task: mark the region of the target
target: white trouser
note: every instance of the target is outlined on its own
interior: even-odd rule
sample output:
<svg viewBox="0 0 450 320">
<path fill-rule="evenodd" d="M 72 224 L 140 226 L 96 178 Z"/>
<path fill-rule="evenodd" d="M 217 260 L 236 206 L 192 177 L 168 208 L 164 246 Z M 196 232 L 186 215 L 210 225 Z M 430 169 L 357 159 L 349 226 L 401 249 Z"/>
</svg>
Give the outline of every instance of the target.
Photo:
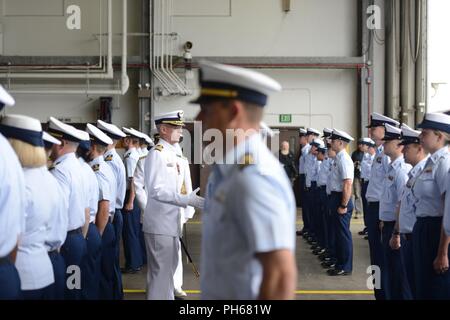
<svg viewBox="0 0 450 320">
<path fill-rule="evenodd" d="M 182 291 L 183 279 L 183 263 L 182 259 L 181 244 L 178 249 L 178 262 L 174 276 L 174 286 L 175 290 Z"/>
<path fill-rule="evenodd" d="M 176 237 L 144 233 L 145 242 L 147 254 L 147 300 L 174 300 L 174 275 L 178 262 L 178 252 L 180 245 L 179 239 Z"/>
</svg>

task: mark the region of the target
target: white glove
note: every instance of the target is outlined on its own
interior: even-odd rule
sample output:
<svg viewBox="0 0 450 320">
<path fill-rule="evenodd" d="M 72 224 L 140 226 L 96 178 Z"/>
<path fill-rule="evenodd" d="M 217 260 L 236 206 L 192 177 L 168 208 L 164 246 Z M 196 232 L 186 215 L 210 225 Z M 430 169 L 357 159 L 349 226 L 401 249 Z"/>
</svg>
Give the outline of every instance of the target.
<svg viewBox="0 0 450 320">
<path fill-rule="evenodd" d="M 188 205 L 199 209 L 203 209 L 205 200 L 204 198 L 197 195 L 198 191 L 199 193 L 200 188 L 198 188 L 188 195 Z"/>
</svg>

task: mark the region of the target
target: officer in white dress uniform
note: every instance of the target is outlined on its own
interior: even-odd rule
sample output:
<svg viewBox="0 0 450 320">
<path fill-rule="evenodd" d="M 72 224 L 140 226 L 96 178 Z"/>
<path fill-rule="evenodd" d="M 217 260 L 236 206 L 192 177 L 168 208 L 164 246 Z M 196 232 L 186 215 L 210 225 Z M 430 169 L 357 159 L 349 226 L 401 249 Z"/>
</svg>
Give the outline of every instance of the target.
<svg viewBox="0 0 450 320">
<path fill-rule="evenodd" d="M 98 211 L 95 223 L 101 236 L 101 270 L 99 298 L 105 300 L 113 300 L 113 294 L 115 274 L 114 264 L 115 260 L 115 248 L 116 248 L 114 227 L 112 225 L 112 218 L 115 212 L 116 202 L 117 185 L 114 173 L 111 167 L 105 162 L 104 157 L 107 147 L 113 143 L 112 139 L 95 126 L 91 124 L 87 124 L 86 130 L 89 134 L 91 138 L 91 145 L 89 154 L 90 160 L 89 164 L 94 172 L 97 178 L 99 190 L 98 205 Z"/>
<path fill-rule="evenodd" d="M 46 157 L 42 135 L 42 128 L 39 120 L 21 115 L 7 115 L 1 120 L 0 131 L 8 140 L 16 153 L 23 168 L 24 172 L 26 190 L 25 195 L 25 229 L 20 241 L 15 265 L 19 273 L 21 284 L 22 298 L 28 300 L 50 299 L 50 285 L 54 283 L 54 278 L 52 266 L 45 244 L 47 238 L 51 216 L 58 213 L 59 206 L 57 196 L 57 184 L 46 168 Z M 51 199 L 47 199 L 47 195 L 52 195 Z"/>
<path fill-rule="evenodd" d="M 401 140 L 401 129 L 387 124 L 385 124 L 384 151 L 391 161 L 383 181 L 383 190 L 380 202 L 379 218 L 381 222 L 381 239 L 384 263 L 381 267 L 381 283 L 384 288 L 385 298 L 391 300 L 397 300 L 412 299 L 411 291 L 405 277 L 402 277 L 402 271 L 400 250 L 393 250 L 390 246 L 390 240 L 395 229 L 395 225 L 400 207 L 401 200 L 408 178 L 408 174 L 411 169 L 411 165 L 405 163 L 403 155 L 403 145 L 400 144 Z"/>
<path fill-rule="evenodd" d="M 116 146 L 119 140 L 126 137 L 126 134 L 116 126 L 105 122 L 101 120 L 97 120 L 97 127 L 112 139 L 113 143 L 109 145 L 104 155 L 105 162 L 110 165 L 114 173 L 116 182 L 116 201 L 115 212 L 113 218 L 113 225 L 115 232 L 115 261 L 114 266 L 115 270 L 114 291 L 114 300 L 123 300 L 123 295 L 122 276 L 120 268 L 120 242 L 123 226 L 123 221 L 122 210 L 124 203 L 126 192 L 126 170 L 123 162 L 116 150 Z"/>
<path fill-rule="evenodd" d="M 292 299 L 296 281 L 295 248 L 295 233 L 296 205 L 290 182 L 278 159 L 270 152 L 258 133 L 265 106 L 269 95 L 282 89 L 278 82 L 260 73 L 237 67 L 218 64 L 210 62 L 202 62 L 200 77 L 201 95 L 194 103 L 200 104 L 201 110 L 196 119 L 202 121 L 205 129 L 218 129 L 225 137 L 227 130 L 238 130 L 233 142 L 224 140 L 223 147 L 227 146 L 219 163 L 214 164 L 207 186 L 205 208 L 202 218 L 201 289 L 203 299 Z"/>
<path fill-rule="evenodd" d="M 4 136 L 0 132 L 0 149 L 2 154 L 0 157 L 0 202 L 2 205 L 0 207 L 0 300 L 7 299 L 20 299 L 20 279 L 16 268 L 14 264 L 20 235 L 24 232 L 25 224 L 25 183 L 21 166 L 14 151 Z M 0 112 L 6 106 L 13 106 L 15 103 L 14 99 L 0 85 Z"/>
<path fill-rule="evenodd" d="M 134 273 L 141 270 L 143 264 L 142 257 L 142 252 L 139 239 L 140 216 L 140 212 L 136 196 L 134 181 L 134 177 L 140 156 L 137 150 L 139 146 L 139 140 L 141 136 L 134 130 L 127 128 L 122 128 L 127 137 L 123 139 L 124 145 L 126 149 L 124 156 L 124 163 L 126 171 L 126 188 L 125 205 L 122 211 L 123 219 L 123 240 L 125 260 L 125 268 L 121 270 L 124 273 Z"/>
<path fill-rule="evenodd" d="M 405 162 L 413 166 L 408 175 L 408 180 L 404 189 L 401 200 L 399 215 L 390 241 L 390 245 L 393 250 L 399 250 L 401 255 L 401 270 L 395 277 L 402 279 L 403 287 L 404 288 L 403 299 L 414 299 L 415 295 L 414 276 L 414 267 L 412 247 L 412 231 L 416 221 L 414 199 L 411 188 L 414 184 L 417 177 L 424 168 L 429 156 L 420 144 L 420 137 L 421 131 L 414 130 L 403 124 L 401 128 L 402 132 L 402 140 L 401 144 L 404 146 L 403 151 Z M 409 289 L 409 296 L 406 295 Z"/>
<path fill-rule="evenodd" d="M 84 260 L 82 270 L 82 297 L 86 300 L 96 300 L 99 298 L 100 278 L 101 256 L 101 237 L 95 222 L 98 209 L 98 204 L 99 188 L 96 176 L 89 165 L 90 137 L 87 132 L 79 130 L 80 134 L 83 135 L 83 141 L 80 142 L 76 154 L 81 164 L 86 200 L 90 215 L 89 218 L 89 224 L 83 232 L 85 234 L 87 250 L 86 258 Z"/>
<path fill-rule="evenodd" d="M 181 130 L 184 125 L 182 111 L 177 111 L 155 117 L 155 122 L 161 137 L 158 144 L 150 151 L 145 164 L 145 187 L 148 196 L 147 205 L 144 215 L 144 223 L 143 227 L 148 261 L 147 284 L 147 299 L 174 300 L 174 275 L 178 262 L 178 255 L 179 239 L 181 235 L 181 208 L 185 208 L 190 205 L 202 209 L 204 199 L 196 195 L 197 191 L 188 194 L 182 187 L 184 178 L 181 171 L 182 165 L 177 154 L 176 145 L 179 141 Z"/>
<path fill-rule="evenodd" d="M 381 235 L 379 225 L 379 203 L 381 199 L 383 188 L 382 182 L 389 167 L 390 159 L 383 152 L 383 139 L 385 132 L 384 124 L 389 124 L 394 126 L 398 126 L 399 122 L 390 118 L 374 112 L 371 116 L 371 121 L 369 126 L 372 138 L 375 142 L 377 147 L 374 161 L 372 167 L 366 194 L 366 198 L 368 202 L 368 209 L 366 215 L 367 228 L 370 252 L 371 265 L 379 266 L 383 266 L 383 256 L 381 244 Z M 375 288 L 374 292 L 376 300 L 382 300 L 386 299 L 383 286 L 379 289 Z"/>
<path fill-rule="evenodd" d="M 45 244 L 52 264 L 54 277 L 55 281 L 50 291 L 49 298 L 52 300 L 63 300 L 64 298 L 66 268 L 66 264 L 60 252 L 61 247 L 65 241 L 67 234 L 68 217 L 65 205 L 67 201 L 64 197 L 67 197 L 60 189 L 55 179 L 52 174 L 51 176 L 57 186 L 58 193 L 56 196 L 52 196 L 51 199 L 57 199 L 58 204 L 58 208 L 55 214 L 52 215 L 49 224 L 48 236 Z M 61 145 L 61 141 L 55 138 L 46 132 L 43 132 L 43 140 L 47 158 L 49 158 L 54 145 Z M 53 170 L 53 164 L 49 163 L 49 170 Z"/>
<path fill-rule="evenodd" d="M 58 181 L 63 193 L 67 195 L 66 211 L 68 215 L 67 238 L 61 249 L 61 253 L 65 260 L 68 270 L 66 274 L 66 281 L 71 275 L 72 277 L 65 289 L 65 299 L 74 300 L 72 299 L 81 300 L 81 281 L 80 269 L 87 252 L 85 237 L 83 237 L 82 230 L 89 221 L 90 211 L 86 204 L 86 199 L 83 180 L 83 176 L 80 174 L 82 167 L 75 154 L 79 144 L 84 138 L 77 129 L 54 118 L 50 117 L 48 133 L 62 141 L 62 145 L 54 145 L 50 159 L 54 160 L 54 169 L 50 171 Z"/>
</svg>

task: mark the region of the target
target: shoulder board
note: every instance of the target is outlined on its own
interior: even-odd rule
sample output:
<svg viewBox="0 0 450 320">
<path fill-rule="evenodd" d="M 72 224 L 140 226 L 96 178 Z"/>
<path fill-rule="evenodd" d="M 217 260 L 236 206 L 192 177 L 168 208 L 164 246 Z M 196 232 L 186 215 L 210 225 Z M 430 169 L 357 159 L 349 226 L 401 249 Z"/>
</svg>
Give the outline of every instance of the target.
<svg viewBox="0 0 450 320">
<path fill-rule="evenodd" d="M 54 170 L 56 168 L 54 164 L 52 165 L 47 169 L 50 171 Z"/>
<path fill-rule="evenodd" d="M 162 147 L 164 146 L 159 144 L 155 146 L 154 149 L 160 152 L 162 151 L 164 147 Z"/>
<path fill-rule="evenodd" d="M 240 171 L 241 170 L 242 170 L 249 166 L 254 164 L 254 159 L 252 155 L 250 154 L 245 154 L 241 160 L 239 164 Z"/>
<path fill-rule="evenodd" d="M 108 155 L 105 159 L 105 161 L 107 161 L 108 162 L 113 160 L 113 154 Z"/>
<path fill-rule="evenodd" d="M 177 154 L 177 158 L 178 157 L 185 160 L 188 159 L 182 155 Z"/>
<path fill-rule="evenodd" d="M 94 172 L 98 172 L 100 168 L 100 165 L 98 164 L 96 164 L 92 166 L 92 168 Z"/>
<path fill-rule="evenodd" d="M 148 156 L 142 156 L 138 159 L 141 160 L 142 160 L 146 158 Z"/>
<path fill-rule="evenodd" d="M 126 154 L 124 155 L 124 159 L 128 159 L 130 157 L 131 153 Z"/>
</svg>

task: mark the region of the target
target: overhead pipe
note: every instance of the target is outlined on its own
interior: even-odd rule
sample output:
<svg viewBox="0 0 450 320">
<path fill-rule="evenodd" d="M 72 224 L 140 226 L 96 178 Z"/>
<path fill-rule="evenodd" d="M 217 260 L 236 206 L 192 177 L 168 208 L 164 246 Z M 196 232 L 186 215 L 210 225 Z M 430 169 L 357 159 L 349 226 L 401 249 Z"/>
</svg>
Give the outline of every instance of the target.
<svg viewBox="0 0 450 320">
<path fill-rule="evenodd" d="M 127 15 L 128 8 L 127 4 L 127 0 L 123 0 L 123 6 L 122 10 L 123 16 L 123 26 L 122 49 L 122 59 L 121 74 L 120 89 L 107 90 L 91 89 L 88 87 L 87 89 L 69 90 L 14 90 L 16 89 L 8 90 L 12 93 L 29 94 L 68 94 L 105 95 L 124 95 L 128 91 L 130 84 L 129 78 L 127 72 L 127 62 L 128 58 L 127 53 L 128 44 L 127 39 L 128 24 Z M 112 54 L 110 54 L 111 59 L 108 62 L 108 70 L 109 68 L 113 69 L 112 61 Z M 111 18 L 108 23 L 108 28 L 110 27 L 112 32 L 112 23 Z M 107 44 L 112 53 L 112 45 L 112 41 Z M 110 4 L 111 0 L 108 0 Z"/>
<path fill-rule="evenodd" d="M 5 72 L 0 73 L 0 78 L 19 79 L 114 79 L 113 61 L 112 36 L 113 32 L 112 27 L 112 0 L 108 0 L 108 37 L 107 44 L 108 48 L 107 67 L 107 72 L 90 72 L 89 70 L 84 73 L 17 73 L 11 73 L 11 71 Z"/>
</svg>

